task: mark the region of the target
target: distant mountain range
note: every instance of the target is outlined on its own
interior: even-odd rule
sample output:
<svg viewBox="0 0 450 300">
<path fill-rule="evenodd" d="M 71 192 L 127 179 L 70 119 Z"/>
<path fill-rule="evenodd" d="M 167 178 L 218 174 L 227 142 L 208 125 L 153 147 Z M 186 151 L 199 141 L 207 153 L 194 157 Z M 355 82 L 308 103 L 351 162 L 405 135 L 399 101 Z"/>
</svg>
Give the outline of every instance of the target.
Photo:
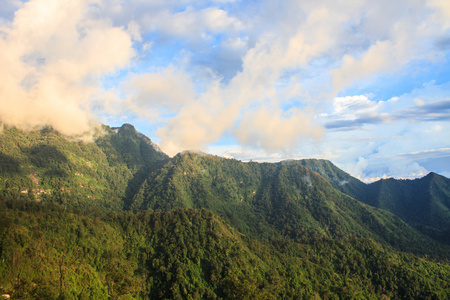
<svg viewBox="0 0 450 300">
<path fill-rule="evenodd" d="M 438 239 L 443 242 L 450 243 L 450 179 L 432 172 L 422 178 L 413 180 L 383 179 L 369 184 L 365 184 L 341 170 L 328 161 L 322 160 L 301 160 L 293 162 L 301 164 L 318 173 L 328 180 L 332 184 L 334 188 L 362 202 L 391 212 L 409 224 L 415 227 L 425 233 Z"/>
<path fill-rule="evenodd" d="M 0 233 L 2 240 L 0 274 L 0 292 L 27 295 L 31 298 L 85 297 L 116 298 L 201 298 L 268 299 L 314 297 L 358 298 L 358 294 L 368 298 L 428 298 L 450 297 L 450 191 L 450 179 L 433 173 L 416 180 L 385 179 L 367 185 L 344 172 L 329 161 L 312 159 L 283 161 L 278 163 L 241 162 L 202 153 L 182 152 L 171 158 L 130 124 L 117 128 L 104 127 L 97 132 L 94 142 L 71 141 L 50 128 L 29 132 L 5 127 L 0 135 Z M 91 278 L 91 291 L 76 281 Z M 110 235 L 116 246 L 102 240 L 104 234 Z M 36 268 L 48 271 L 37 272 L 25 267 L 27 261 Z M 44 249 L 49 252 L 48 257 L 35 261 Z M 323 284 L 318 284 L 313 277 L 325 279 Z M 63 246 L 54 248 L 58 238 Z M 431 257 L 439 262 L 430 261 L 424 257 Z M 61 222 L 65 227 L 51 225 Z"/>
</svg>

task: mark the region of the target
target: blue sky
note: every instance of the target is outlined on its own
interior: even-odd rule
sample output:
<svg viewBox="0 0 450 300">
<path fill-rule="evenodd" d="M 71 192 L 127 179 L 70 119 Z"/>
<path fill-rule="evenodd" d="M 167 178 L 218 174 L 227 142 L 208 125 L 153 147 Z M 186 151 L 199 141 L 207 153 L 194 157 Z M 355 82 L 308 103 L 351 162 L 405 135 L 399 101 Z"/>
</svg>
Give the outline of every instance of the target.
<svg viewBox="0 0 450 300">
<path fill-rule="evenodd" d="M 203 1 L 121 0 L 3 0 L 0 16 L 0 118 L 3 124 L 29 129 L 49 125 L 69 136 L 86 137 L 99 122 L 112 126 L 130 123 L 160 145 L 170 156 L 184 150 L 196 150 L 241 160 L 278 161 L 285 159 L 316 158 L 328 159 L 352 175 L 368 182 L 384 177 L 417 178 L 432 171 L 450 177 L 450 2 L 446 0 L 352 1 L 249 1 L 227 0 Z"/>
</svg>

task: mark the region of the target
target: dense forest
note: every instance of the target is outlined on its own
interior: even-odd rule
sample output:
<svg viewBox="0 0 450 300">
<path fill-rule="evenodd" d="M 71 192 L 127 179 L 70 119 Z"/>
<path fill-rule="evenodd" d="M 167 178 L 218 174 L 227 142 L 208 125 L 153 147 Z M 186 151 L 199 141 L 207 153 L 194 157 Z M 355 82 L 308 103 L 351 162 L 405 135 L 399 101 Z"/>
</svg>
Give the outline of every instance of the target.
<svg viewBox="0 0 450 300">
<path fill-rule="evenodd" d="M 398 180 L 393 178 L 383 179 L 369 184 L 365 184 L 341 170 L 328 161 L 322 160 L 302 160 L 300 161 L 281 162 L 284 164 L 301 164 L 318 173 L 325 178 L 332 184 L 334 188 L 362 202 L 378 208 L 381 208 L 393 213 L 407 223 L 426 234 L 443 243 L 450 244 L 450 179 L 432 172 L 421 178 L 410 180 Z"/>
<path fill-rule="evenodd" d="M 367 185 L 350 176 L 327 161 L 315 160 L 289 161 L 278 163 L 247 163 L 200 153 L 185 152 L 170 158 L 129 124 L 117 128 L 104 127 L 98 130 L 93 141 L 85 142 L 68 139 L 50 128 L 28 132 L 6 127 L 0 135 L 0 293 L 10 295 L 12 299 L 445 299 L 450 298 L 450 248 L 445 232 L 449 232 L 449 179 L 435 174 L 413 181 L 388 180 Z"/>
</svg>

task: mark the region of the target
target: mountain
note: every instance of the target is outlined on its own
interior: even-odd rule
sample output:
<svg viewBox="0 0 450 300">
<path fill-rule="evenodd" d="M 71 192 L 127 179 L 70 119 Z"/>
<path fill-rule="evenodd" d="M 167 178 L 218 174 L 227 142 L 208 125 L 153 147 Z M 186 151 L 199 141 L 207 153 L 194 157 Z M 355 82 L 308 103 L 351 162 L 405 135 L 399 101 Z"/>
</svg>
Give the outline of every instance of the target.
<svg viewBox="0 0 450 300">
<path fill-rule="evenodd" d="M 365 202 L 374 206 L 382 208 L 391 211 L 409 223 L 414 223 L 439 228 L 450 228 L 450 180 L 435 173 L 430 173 L 421 179 L 408 180 L 384 179 L 373 183 L 368 186 L 369 191 Z"/>
<path fill-rule="evenodd" d="M 366 204 L 389 211 L 393 213 L 407 223 L 439 241 L 450 244 L 450 179 L 432 172 L 426 176 L 418 179 L 410 180 L 401 180 L 392 178 L 379 180 L 370 184 L 365 184 L 341 170 L 328 161 L 324 160 L 301 160 L 297 161 L 282 162 L 289 164 L 301 164 L 318 173 L 326 179 L 338 190 Z"/>
<path fill-rule="evenodd" d="M 279 163 L 247 163 L 201 153 L 182 152 L 171 159 L 130 124 L 115 128 L 103 127 L 95 133 L 95 141 L 87 142 L 68 139 L 50 128 L 28 132 L 5 126 L 0 136 L 0 291 L 19 299 L 54 299 L 58 298 L 103 299 L 262 299 L 335 298 L 450 298 L 450 249 L 442 238 L 442 223 L 413 227 L 391 212 L 365 204 L 363 200 L 375 206 L 379 198 L 398 201 L 392 194 L 400 189 L 395 181 L 382 188 L 362 183 L 336 167 L 331 162 L 320 160 L 287 161 Z M 400 193 L 419 197 L 418 191 L 429 187 L 431 199 L 446 200 L 446 179 L 431 173 L 431 178 L 406 183 Z"/>
<path fill-rule="evenodd" d="M 5 127 L 0 135 L 0 190 L 3 198 L 8 199 L 24 198 L 40 201 L 52 202 L 90 210 L 92 206 L 108 209 L 122 210 L 125 197 L 133 192 L 133 185 L 139 185 L 140 180 L 159 162 L 169 158 L 156 147 L 150 140 L 139 133 L 128 123 L 119 128 L 110 128 L 105 126 L 97 132 L 95 142 L 85 142 L 70 140 L 48 127 L 38 131 L 24 132 L 14 128 Z"/>
<path fill-rule="evenodd" d="M 349 174 L 335 166 L 333 163 L 327 160 L 319 159 L 302 159 L 300 160 L 289 160 L 280 162 L 280 164 L 293 165 L 294 164 L 302 165 L 315 172 L 319 174 L 323 177 L 336 189 L 356 199 L 360 200 L 365 198 L 366 196 L 367 185 L 359 180 L 353 177 Z"/>
<path fill-rule="evenodd" d="M 360 200 L 369 204 L 392 212 L 401 218 L 406 222 L 433 237 L 436 239 L 450 244 L 450 179 L 434 173 L 430 173 L 423 178 L 412 180 L 406 180 L 386 179 L 375 182 L 369 185 L 366 198 Z"/>
<path fill-rule="evenodd" d="M 440 249 L 436 242 L 418 232 L 390 213 L 366 205 L 338 191 L 324 178 L 301 164 L 246 163 L 204 154 L 185 152 L 178 155 L 150 174 L 130 204 L 130 208 L 137 212 L 149 209 L 163 211 L 168 211 L 175 208 L 192 208 L 196 209 L 207 208 L 223 218 L 242 233 L 258 238 L 270 237 L 281 235 L 298 241 L 313 236 L 336 238 L 352 235 L 373 238 L 380 242 L 388 244 L 400 250 L 406 250 L 433 255 L 429 249 Z M 447 249 L 440 254 L 446 255 Z"/>
<path fill-rule="evenodd" d="M 312 238 L 307 242 L 299 244 L 288 239 L 279 239 L 259 241 L 241 234 L 227 224 L 224 220 L 207 210 L 176 209 L 165 212 L 148 212 L 135 214 L 110 212 L 102 215 L 89 213 L 81 214 L 68 213 L 60 206 L 33 202 L 23 209 L 8 209 L 4 207 L 0 210 L 1 259 L 0 264 L 0 293 L 10 295 L 12 299 L 233 299 L 374 298 L 415 299 L 447 299 L 450 295 L 450 265 L 426 260 L 410 254 L 394 252 L 369 239 L 351 237 L 339 239 Z"/>
</svg>

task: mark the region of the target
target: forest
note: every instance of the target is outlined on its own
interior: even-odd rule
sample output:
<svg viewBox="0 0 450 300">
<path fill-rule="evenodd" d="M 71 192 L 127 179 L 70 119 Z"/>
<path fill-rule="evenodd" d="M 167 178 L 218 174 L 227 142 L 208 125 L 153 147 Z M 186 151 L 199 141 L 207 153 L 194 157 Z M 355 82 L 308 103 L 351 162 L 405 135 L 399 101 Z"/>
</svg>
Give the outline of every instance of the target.
<svg viewBox="0 0 450 300">
<path fill-rule="evenodd" d="M 326 161 L 310 160 L 270 163 L 243 162 L 200 153 L 184 152 L 170 158 L 130 125 L 126 124 L 119 128 L 104 127 L 99 129 L 93 142 L 70 140 L 50 128 L 27 132 L 5 127 L 0 135 L 0 293 L 9 295 L 13 299 L 450 299 L 450 247 L 446 233 L 450 231 L 450 179 L 434 174 L 412 181 L 389 180 L 366 185 Z"/>
</svg>

